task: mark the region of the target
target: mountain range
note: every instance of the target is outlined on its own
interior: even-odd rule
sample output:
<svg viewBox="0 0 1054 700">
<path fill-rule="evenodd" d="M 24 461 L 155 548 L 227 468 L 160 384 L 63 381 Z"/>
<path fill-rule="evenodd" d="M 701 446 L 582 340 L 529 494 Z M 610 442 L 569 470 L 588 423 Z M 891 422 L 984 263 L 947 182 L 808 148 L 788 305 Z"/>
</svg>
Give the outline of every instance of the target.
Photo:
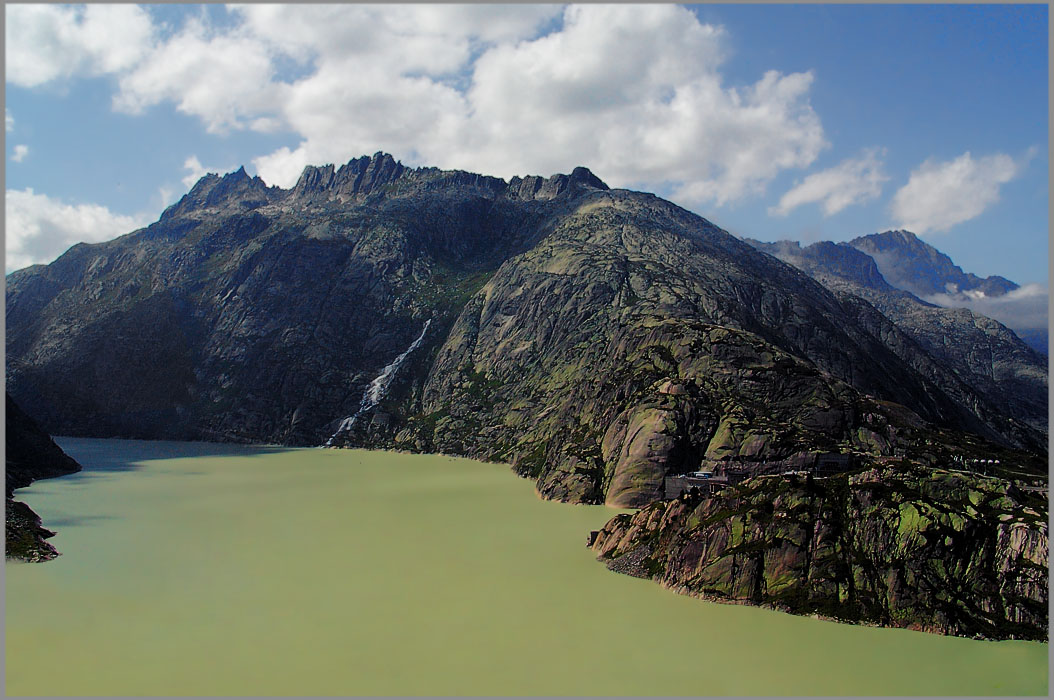
<svg viewBox="0 0 1054 700">
<path fill-rule="evenodd" d="M 652 194 L 610 188 L 585 167 L 566 175 L 504 179 L 457 171 L 406 167 L 382 152 L 340 166 L 308 167 L 291 190 L 272 187 L 244 172 L 206 176 L 152 225 L 105 243 L 76 245 L 54 262 L 13 272 L 7 278 L 7 386 L 14 399 L 52 434 L 379 447 L 460 454 L 510 464 L 550 499 L 635 506 L 660 498 L 664 477 L 714 461 L 763 462 L 811 452 L 850 452 L 867 458 L 904 457 L 923 463 L 996 455 L 1028 472 L 1046 472 L 1046 360 L 991 318 L 932 306 L 887 281 L 898 267 L 883 234 L 856 245 L 817 249 L 743 242 L 708 221 Z M 986 289 L 1010 284 L 990 277 Z"/>
<path fill-rule="evenodd" d="M 866 300 L 926 350 L 928 354 L 975 389 L 986 403 L 1003 414 L 1016 416 L 1041 433 L 1048 429 L 1048 379 L 1046 358 L 1001 323 L 964 308 L 945 308 L 925 301 L 911 292 L 924 293 L 942 286 L 964 285 L 963 289 L 986 288 L 993 297 L 1017 287 L 1000 276 L 981 279 L 964 273 L 945 256 L 907 231 L 892 231 L 854 239 L 846 243 L 819 242 L 805 247 L 790 241 L 768 243 L 747 239 L 752 246 L 797 267 L 835 293 L 851 295 Z M 895 285 L 885 279 L 891 268 Z M 884 260 L 885 273 L 878 263 L 878 259 Z M 878 258 L 866 251 L 880 251 Z"/>
</svg>

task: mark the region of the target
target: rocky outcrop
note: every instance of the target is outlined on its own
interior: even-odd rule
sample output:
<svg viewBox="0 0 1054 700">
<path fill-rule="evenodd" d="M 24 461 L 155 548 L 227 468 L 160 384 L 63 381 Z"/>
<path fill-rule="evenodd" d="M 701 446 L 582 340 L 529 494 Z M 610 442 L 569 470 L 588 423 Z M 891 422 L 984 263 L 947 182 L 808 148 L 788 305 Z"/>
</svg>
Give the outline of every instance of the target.
<svg viewBox="0 0 1054 700">
<path fill-rule="evenodd" d="M 9 498 L 5 498 L 5 558 L 35 563 L 47 561 L 61 555 L 46 539 L 53 537 L 56 533 L 43 527 L 40 517 L 26 504 Z"/>
<path fill-rule="evenodd" d="M 877 466 L 861 473 L 817 479 L 799 476 L 759 476 L 708 498 L 688 498 L 656 502 L 635 513 L 616 516 L 596 535 L 591 547 L 614 570 L 654 580 L 681 592 L 712 600 L 760 605 L 798 614 L 813 614 L 846 621 L 992 639 L 1048 639 L 1048 529 L 1046 499 L 1004 480 L 944 470 L 922 469 L 901 462 Z"/>
<path fill-rule="evenodd" d="M 334 444 L 448 452 L 511 463 L 549 498 L 639 505 L 660 494 L 662 477 L 712 458 L 767 460 L 811 450 L 915 456 L 990 449 L 965 433 L 1010 447 L 1001 414 L 865 301 L 843 299 L 795 268 L 751 248 L 711 223 L 653 195 L 609 188 L 585 168 L 554 176 L 500 179 L 456 171 L 405 167 L 384 153 L 335 167 L 308 168 L 292 190 L 263 189 L 242 173 L 206 178 L 162 221 L 111 242 L 75 246 L 52 264 L 18 271 L 7 277 L 7 381 L 13 396 L 52 432 L 72 435 L 323 444 L 361 407 L 365 388 L 430 326 L 380 397 Z"/>
<path fill-rule="evenodd" d="M 32 419 L 19 408 L 8 394 L 6 400 L 5 429 L 5 476 L 6 496 L 5 511 L 6 557 L 34 562 L 52 559 L 59 554 L 46 540 L 56 533 L 41 527 L 41 520 L 26 504 L 12 500 L 14 490 L 28 485 L 36 480 L 69 474 L 80 470 L 80 465 L 61 450 L 48 435 L 41 430 Z"/>
</svg>

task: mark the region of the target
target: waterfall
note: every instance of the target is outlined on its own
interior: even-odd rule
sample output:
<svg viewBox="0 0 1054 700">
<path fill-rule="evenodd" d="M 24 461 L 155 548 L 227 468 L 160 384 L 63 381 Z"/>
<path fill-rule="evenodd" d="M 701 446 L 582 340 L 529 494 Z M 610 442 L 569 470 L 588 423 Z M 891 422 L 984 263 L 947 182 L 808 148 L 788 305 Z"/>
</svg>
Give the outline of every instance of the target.
<svg viewBox="0 0 1054 700">
<path fill-rule="evenodd" d="M 362 414 L 378 405 L 387 393 L 397 371 L 408 356 L 420 346 L 431 323 L 431 319 L 427 319 L 420 334 L 406 350 L 395 358 L 390 364 L 386 365 L 367 387 L 363 394 L 358 411 L 354 415 L 343 418 L 334 434 L 326 441 L 325 446 L 332 446 L 333 440 L 341 433 L 351 429 Z"/>
</svg>

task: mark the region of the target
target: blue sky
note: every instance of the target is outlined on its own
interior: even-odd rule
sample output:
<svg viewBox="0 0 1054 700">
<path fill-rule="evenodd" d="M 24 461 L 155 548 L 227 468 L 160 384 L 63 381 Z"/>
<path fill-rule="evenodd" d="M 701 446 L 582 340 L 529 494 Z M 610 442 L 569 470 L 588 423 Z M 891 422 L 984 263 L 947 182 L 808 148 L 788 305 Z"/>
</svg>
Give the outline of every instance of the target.
<svg viewBox="0 0 1054 700">
<path fill-rule="evenodd" d="M 7 269 L 52 260 L 74 241 L 105 240 L 152 221 L 206 170 L 230 171 L 243 164 L 270 183 L 289 187 L 305 164 L 338 163 L 383 149 L 410 165 L 433 165 L 503 176 L 565 172 L 584 164 L 610 184 L 657 192 L 740 236 L 762 239 L 843 240 L 895 227 L 913 230 L 971 272 L 1006 276 L 1039 293 L 1048 281 L 1048 74 L 1046 5 L 911 5 L 385 6 L 7 6 L 6 159 Z"/>
</svg>

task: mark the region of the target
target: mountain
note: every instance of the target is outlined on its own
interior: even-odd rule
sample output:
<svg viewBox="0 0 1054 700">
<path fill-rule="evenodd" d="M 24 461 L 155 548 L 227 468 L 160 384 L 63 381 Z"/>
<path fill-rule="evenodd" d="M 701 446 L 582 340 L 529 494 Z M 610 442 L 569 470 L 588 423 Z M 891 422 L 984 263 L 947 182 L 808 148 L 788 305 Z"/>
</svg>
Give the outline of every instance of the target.
<svg viewBox="0 0 1054 700">
<path fill-rule="evenodd" d="M 906 291 L 924 300 L 944 307 L 967 308 L 999 321 L 1012 329 L 1019 338 L 1046 357 L 1049 353 L 1046 302 L 1046 293 L 1039 290 L 1019 287 L 1016 283 L 999 276 L 983 278 L 965 272 L 945 254 L 919 239 L 911 232 L 898 230 L 858 237 L 847 244 L 872 258 L 883 276 L 893 287 Z"/>
<path fill-rule="evenodd" d="M 79 464 L 63 452 L 39 426 L 17 406 L 7 393 L 5 420 L 5 476 L 6 494 L 5 511 L 6 557 L 29 561 L 44 561 L 55 557 L 59 553 L 45 540 L 55 534 L 42 527 L 41 519 L 24 503 L 13 500 L 13 490 L 30 485 L 35 480 L 73 473 L 81 469 Z"/>
<path fill-rule="evenodd" d="M 713 600 L 743 602 L 801 614 L 817 614 L 841 620 L 992 639 L 1048 639 L 1048 529 L 1045 495 L 993 478 L 938 469 L 920 470 L 910 465 L 892 463 L 859 473 L 819 479 L 781 476 L 755 477 L 710 498 L 684 498 L 656 502 L 635 513 L 616 516 L 598 532 L 591 546 L 612 570 L 657 580 L 675 590 Z"/>
<path fill-rule="evenodd" d="M 949 369 L 983 399 L 984 405 L 974 407 L 978 412 L 993 410 L 1000 415 L 1013 416 L 1020 422 L 1017 426 L 1006 425 L 1004 430 L 1015 433 L 1018 442 L 1041 450 L 1048 436 L 1048 376 L 1047 359 L 1021 340 L 1015 333 L 996 321 L 966 309 L 941 307 L 928 303 L 888 282 L 873 258 L 851 243 L 820 242 L 804 247 L 789 241 L 766 243 L 747 239 L 751 245 L 797 267 L 838 294 L 850 294 L 865 300 L 892 321 L 944 367 Z M 954 396 L 957 388 L 944 386 Z"/>
<path fill-rule="evenodd" d="M 7 276 L 7 382 L 13 396 L 55 434 L 370 446 L 454 453 L 510 463 L 551 499 L 637 505 L 661 495 L 663 477 L 712 461 L 762 462 L 814 451 L 906 456 L 929 462 L 1015 449 L 1014 463 L 1024 470 L 1045 470 L 1045 444 L 1020 417 L 996 407 L 872 305 L 857 296 L 835 294 L 807 275 L 731 236 L 708 221 L 651 194 L 611 189 L 584 167 L 565 175 L 502 179 L 458 171 L 406 167 L 382 152 L 340 166 L 308 167 L 291 190 L 270 187 L 242 171 L 204 178 L 153 225 L 106 243 L 75 246 L 50 265 L 27 268 Z"/>
<path fill-rule="evenodd" d="M 883 276 L 894 286 L 922 297 L 953 291 L 961 292 L 978 291 L 988 296 L 1000 296 L 1018 288 L 1017 284 L 999 276 L 979 277 L 971 273 L 966 273 L 945 254 L 921 240 L 912 231 L 894 230 L 860 237 L 849 241 L 848 245 L 870 256 Z"/>
</svg>

